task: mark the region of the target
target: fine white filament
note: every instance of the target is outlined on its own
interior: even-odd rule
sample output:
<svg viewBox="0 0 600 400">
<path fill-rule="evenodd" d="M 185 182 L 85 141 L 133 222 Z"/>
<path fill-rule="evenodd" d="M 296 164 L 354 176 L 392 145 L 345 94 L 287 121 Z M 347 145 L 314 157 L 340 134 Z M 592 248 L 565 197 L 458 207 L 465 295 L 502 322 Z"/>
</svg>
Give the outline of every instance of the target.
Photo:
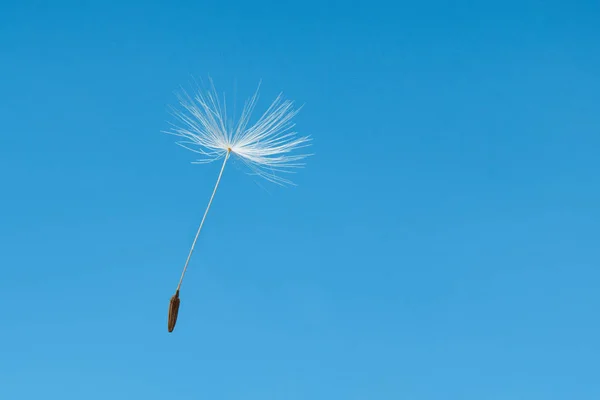
<svg viewBox="0 0 600 400">
<path fill-rule="evenodd" d="M 258 99 L 258 89 L 251 98 L 246 101 L 238 121 L 228 119 L 225 96 L 221 102 L 213 84 L 211 90 L 204 91 L 198 90 L 192 97 L 184 91 L 177 96 L 182 108 L 173 110 L 174 116 L 181 122 L 180 126 L 173 125 L 171 130 L 164 132 L 183 138 L 177 144 L 198 154 L 199 158 L 194 163 L 202 164 L 224 159 L 216 184 L 193 242 L 181 275 L 177 290 L 180 288 L 192 254 L 221 179 L 226 163 L 231 156 L 235 156 L 250 168 L 250 172 L 278 185 L 294 185 L 291 181 L 280 174 L 289 174 L 305 165 L 301 161 L 311 154 L 296 154 L 297 149 L 309 147 L 311 139 L 307 136 L 298 136 L 294 129 L 295 125 L 292 120 L 300 110 L 295 108 L 292 101 L 284 100 L 281 93 L 256 122 L 250 126 L 250 120 Z"/>
<path fill-rule="evenodd" d="M 178 97 L 182 109 L 176 109 L 173 113 L 182 126 L 173 126 L 169 133 L 184 139 L 177 144 L 200 155 L 196 163 L 209 163 L 224 157 L 230 152 L 246 164 L 253 173 L 275 183 L 284 185 L 293 183 L 279 174 L 293 173 L 295 169 L 303 167 L 302 161 L 309 154 L 295 154 L 296 150 L 309 146 L 311 138 L 307 136 L 300 137 L 294 130 L 295 125 L 292 120 L 301 109 L 294 109 L 292 101 L 284 100 L 282 95 L 277 96 L 271 105 L 253 125 L 249 126 L 250 120 L 258 99 L 258 89 L 252 97 L 247 100 L 238 120 L 234 121 L 228 118 L 225 100 L 220 100 L 213 85 L 212 90 L 204 92 L 198 90 L 193 97 L 183 91 Z"/>
</svg>

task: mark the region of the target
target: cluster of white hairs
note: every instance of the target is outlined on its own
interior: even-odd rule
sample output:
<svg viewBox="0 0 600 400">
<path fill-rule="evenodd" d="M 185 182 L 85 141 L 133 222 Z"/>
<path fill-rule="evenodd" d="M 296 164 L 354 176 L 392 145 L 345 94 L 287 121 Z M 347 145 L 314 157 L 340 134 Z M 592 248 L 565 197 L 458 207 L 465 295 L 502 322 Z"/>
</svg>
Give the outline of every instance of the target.
<svg viewBox="0 0 600 400">
<path fill-rule="evenodd" d="M 173 110 L 173 114 L 183 125 L 174 127 L 166 133 L 185 138 L 177 144 L 200 155 L 196 163 L 209 163 L 220 159 L 229 157 L 230 153 L 237 156 L 255 174 L 277 184 L 293 184 L 292 181 L 279 175 L 293 173 L 295 169 L 303 167 L 302 160 L 310 154 L 294 154 L 298 149 L 310 146 L 310 136 L 300 136 L 293 130 L 296 124 L 292 121 L 301 108 L 295 109 L 292 101 L 284 99 L 282 94 L 278 95 L 271 105 L 253 125 L 249 126 L 251 117 L 258 99 L 258 88 L 252 97 L 247 100 L 237 122 L 228 118 L 225 95 L 221 101 L 211 81 L 211 90 L 199 90 L 192 96 L 183 91 L 177 96 L 182 108 Z"/>
<path fill-rule="evenodd" d="M 245 104 L 237 123 L 228 118 L 225 96 L 220 100 L 215 88 L 211 81 L 211 90 L 199 90 L 192 96 L 183 91 L 177 96 L 182 109 L 173 108 L 173 114 L 181 122 L 181 126 L 174 125 L 167 133 L 184 138 L 177 144 L 200 155 L 196 163 L 209 163 L 223 158 L 224 160 L 210 199 L 186 260 L 175 294 L 171 299 L 169 310 L 168 328 L 171 333 L 176 323 L 179 306 L 179 291 L 193 251 L 220 182 L 226 164 L 231 155 L 237 156 L 255 174 L 277 184 L 284 185 L 293 183 L 279 174 L 293 173 L 295 169 L 305 166 L 301 161 L 310 154 L 296 154 L 297 149 L 309 146 L 311 139 L 307 136 L 298 136 L 294 129 L 295 125 L 292 120 L 300 110 L 295 108 L 292 101 L 284 100 L 281 93 L 256 122 L 250 126 L 250 120 L 258 99 L 258 87 L 254 94 Z"/>
</svg>

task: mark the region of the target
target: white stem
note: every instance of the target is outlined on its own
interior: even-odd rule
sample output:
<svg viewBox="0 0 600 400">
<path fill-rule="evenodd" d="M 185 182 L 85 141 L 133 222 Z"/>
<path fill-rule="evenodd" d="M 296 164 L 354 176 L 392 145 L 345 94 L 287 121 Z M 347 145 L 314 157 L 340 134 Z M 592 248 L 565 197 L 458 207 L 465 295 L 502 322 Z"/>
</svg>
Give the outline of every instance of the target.
<svg viewBox="0 0 600 400">
<path fill-rule="evenodd" d="M 179 291 L 185 274 L 192 254 L 196 243 L 204 223 L 209 210 L 218 187 L 226 164 L 228 159 L 230 155 L 230 151 L 228 150 L 226 155 L 215 186 L 213 191 L 201 222 L 193 242 L 189 253 L 184 267 L 182 273 L 179 283 L 177 287 L 177 291 Z"/>
</svg>

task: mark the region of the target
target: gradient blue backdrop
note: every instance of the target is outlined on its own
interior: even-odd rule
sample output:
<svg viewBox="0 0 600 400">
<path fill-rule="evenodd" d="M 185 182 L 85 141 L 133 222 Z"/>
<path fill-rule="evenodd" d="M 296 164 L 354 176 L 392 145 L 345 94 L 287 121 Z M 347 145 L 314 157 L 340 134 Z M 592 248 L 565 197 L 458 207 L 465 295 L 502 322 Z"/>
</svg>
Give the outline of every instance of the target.
<svg viewBox="0 0 600 400">
<path fill-rule="evenodd" d="M 161 2 L 5 2 L 0 5 L 0 366 L 0 399 L 397 399 L 544 399 L 600 399 L 600 181 L 600 4 L 596 1 L 432 1 L 419 2 Z M 220 89 L 242 101 L 263 78 L 261 109 L 281 90 L 305 107 L 297 119 L 299 132 L 314 136 L 314 156 L 296 178 L 297 188 L 283 189 L 251 179 L 239 163 L 228 166 L 183 287 L 179 324 L 174 334 L 166 333 L 168 303 L 220 166 L 192 166 L 193 154 L 174 145 L 174 138 L 160 133 L 171 119 L 166 109 L 175 102 L 174 90 L 210 73 Z"/>
</svg>

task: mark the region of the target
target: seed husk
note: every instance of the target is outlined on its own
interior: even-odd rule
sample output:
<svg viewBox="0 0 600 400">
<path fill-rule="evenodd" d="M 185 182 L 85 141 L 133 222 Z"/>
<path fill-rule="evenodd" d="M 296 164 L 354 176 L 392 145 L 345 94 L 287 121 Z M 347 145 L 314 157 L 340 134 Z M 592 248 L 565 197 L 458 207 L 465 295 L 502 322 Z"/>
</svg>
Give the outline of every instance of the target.
<svg viewBox="0 0 600 400">
<path fill-rule="evenodd" d="M 168 317 L 168 331 L 171 332 L 174 330 L 177 320 L 179 307 L 180 305 L 179 290 L 177 290 L 175 294 L 171 297 L 170 301 Z"/>
</svg>

